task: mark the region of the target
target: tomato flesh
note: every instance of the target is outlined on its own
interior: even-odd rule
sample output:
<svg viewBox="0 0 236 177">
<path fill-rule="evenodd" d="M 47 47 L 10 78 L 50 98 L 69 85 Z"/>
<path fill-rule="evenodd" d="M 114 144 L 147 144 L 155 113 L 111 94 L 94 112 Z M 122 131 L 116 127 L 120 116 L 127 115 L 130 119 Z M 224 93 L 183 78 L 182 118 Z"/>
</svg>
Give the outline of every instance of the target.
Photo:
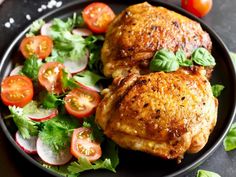
<svg viewBox="0 0 236 177">
<path fill-rule="evenodd" d="M 101 157 L 102 153 L 100 144 L 99 144 L 95 142 L 90 139 L 91 130 L 87 128 L 82 127 L 82 128 L 75 129 L 72 136 L 71 147 L 71 154 L 77 158 L 85 158 L 89 161 L 91 162 L 95 161 Z"/>
<path fill-rule="evenodd" d="M 4 104 L 8 106 L 12 106 L 14 105 L 18 107 L 23 107 L 32 100 L 33 96 L 33 84 L 31 80 L 25 76 L 15 75 L 14 76 L 10 76 L 4 79 L 2 83 L 1 84 L 1 98 Z"/>
<path fill-rule="evenodd" d="M 82 118 L 87 117 L 94 113 L 96 108 L 100 101 L 100 97 L 98 93 L 94 91 L 89 90 L 80 88 L 76 88 L 74 89 L 66 95 L 65 100 L 65 107 L 69 114 L 70 114 L 78 118 Z"/>
<path fill-rule="evenodd" d="M 212 4 L 213 4 L 212 0 L 181 0 L 181 4 L 182 8 L 183 8 L 188 11 L 190 12 L 198 17 L 203 17 L 209 13 L 209 12 L 212 8 Z"/>
<path fill-rule="evenodd" d="M 38 77 L 39 83 L 44 87 L 50 92 L 54 93 L 59 94 L 63 92 L 61 80 L 62 78 L 62 74 L 64 67 L 64 65 L 58 62 L 47 62 L 40 67 Z"/>
<path fill-rule="evenodd" d="M 53 42 L 51 38 L 47 36 L 40 35 L 38 36 L 27 37 L 23 39 L 20 45 L 20 49 L 22 53 L 25 58 L 29 58 L 30 56 L 35 55 L 42 59 L 43 59 L 50 55 L 51 52 L 53 47 Z"/>
<path fill-rule="evenodd" d="M 103 3 L 97 2 L 95 2 L 90 4 L 83 10 L 82 15 L 85 22 L 92 31 L 96 33 L 102 33 L 106 32 L 108 27 L 111 22 L 115 17 L 115 15 L 111 8 L 107 5 Z"/>
</svg>

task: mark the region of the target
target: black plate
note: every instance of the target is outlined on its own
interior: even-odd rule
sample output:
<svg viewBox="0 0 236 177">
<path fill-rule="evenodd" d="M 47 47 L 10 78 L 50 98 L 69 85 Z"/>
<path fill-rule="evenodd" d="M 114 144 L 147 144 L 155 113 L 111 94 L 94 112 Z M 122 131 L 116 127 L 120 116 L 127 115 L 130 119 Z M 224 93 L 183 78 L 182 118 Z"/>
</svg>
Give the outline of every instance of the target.
<svg viewBox="0 0 236 177">
<path fill-rule="evenodd" d="M 177 7 L 164 3 L 156 1 L 150 1 L 151 4 L 158 6 L 163 6 L 182 14 L 200 23 L 204 30 L 210 34 L 213 44 L 213 49 L 212 53 L 216 60 L 217 64 L 214 71 L 211 83 L 220 83 L 224 85 L 225 89 L 219 99 L 219 104 L 218 121 L 216 126 L 210 137 L 208 142 L 204 149 L 198 153 L 193 155 L 186 154 L 181 164 L 178 164 L 174 161 L 167 161 L 139 152 L 137 152 L 120 149 L 120 163 L 115 174 L 110 172 L 101 170 L 99 171 L 92 171 L 83 173 L 81 176 L 88 177 L 93 176 L 100 177 L 104 176 L 115 177 L 141 177 L 146 176 L 150 177 L 163 176 L 174 176 L 182 174 L 197 167 L 199 165 L 216 150 L 216 148 L 220 145 L 232 122 L 235 114 L 236 96 L 236 74 L 226 46 L 214 31 L 197 18 Z M 8 113 L 7 108 L 0 103 L 1 109 L 0 120 L 1 126 L 5 134 L 13 146 L 27 159 L 32 163 L 52 175 L 59 176 L 45 168 L 31 156 L 28 155 L 17 146 L 14 140 L 14 134 L 16 129 L 11 123 L 11 126 L 2 119 Z M 11 44 L 3 56 L 0 66 L 0 81 L 10 73 L 14 65 L 13 56 L 18 50 L 19 43 L 29 28 L 26 28 Z M 80 0 L 80 1 L 69 4 L 59 9 L 53 11 L 42 17 L 44 19 L 48 21 L 56 17 L 63 18 L 72 15 L 73 12 L 79 12 L 87 5 L 92 2 L 90 1 Z M 121 12 L 127 6 L 142 1 L 127 1 L 123 2 L 111 0 L 110 1 L 106 0 L 105 2 L 111 6 L 113 10 L 117 13 Z"/>
</svg>

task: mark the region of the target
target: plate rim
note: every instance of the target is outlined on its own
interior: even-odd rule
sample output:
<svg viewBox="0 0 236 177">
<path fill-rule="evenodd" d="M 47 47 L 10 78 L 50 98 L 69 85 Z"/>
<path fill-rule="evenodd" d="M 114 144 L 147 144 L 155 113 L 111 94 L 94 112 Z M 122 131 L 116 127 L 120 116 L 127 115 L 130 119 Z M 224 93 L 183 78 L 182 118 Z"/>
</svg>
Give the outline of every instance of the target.
<svg viewBox="0 0 236 177">
<path fill-rule="evenodd" d="M 202 20 L 196 17 L 178 6 L 171 4 L 167 2 L 163 2 L 156 0 L 150 0 L 149 3 L 153 4 L 157 3 L 159 7 L 160 6 L 164 6 L 193 20 L 200 23 L 201 27 L 208 32 L 210 36 L 214 38 L 222 48 L 225 52 L 228 64 L 227 66 L 233 75 L 232 76 L 234 80 L 232 84 L 235 89 L 236 87 L 236 71 L 234 67 L 233 62 L 231 59 L 229 51 L 227 47 L 223 41 L 217 33 L 209 26 Z M 173 177 L 179 175 L 184 174 L 194 169 L 202 163 L 214 153 L 219 147 L 230 128 L 236 114 L 236 100 L 234 100 L 233 105 L 233 109 L 229 115 L 227 126 L 221 129 L 223 132 L 207 151 L 202 154 L 199 158 L 190 164 L 183 168 L 174 172 L 169 175 L 166 175 L 166 177 Z M 3 131 L 5 135 L 10 142 L 19 153 L 30 162 L 45 172 L 51 175 L 60 177 L 61 175 L 46 168 L 41 164 L 29 155 L 24 152 L 17 144 L 9 132 L 8 128 L 4 122 L 4 120 L 0 113 L 0 124 Z M 29 29 L 31 24 L 27 26 L 24 30 L 17 34 L 13 41 L 8 46 L 4 52 L 0 64 L 0 68 L 3 68 L 3 64 L 4 64 L 14 48 L 19 41 L 25 34 Z M 80 1 L 73 1 L 68 3 L 57 9 L 55 9 L 41 16 L 34 20 L 42 19 L 46 19 L 53 15 L 58 13 L 70 7 L 78 5 L 84 3 L 90 3 L 95 1 L 93 0 L 82 0 Z M 137 0 L 133 1 L 121 2 L 118 0 L 114 0 L 114 2 L 125 4 L 136 4 L 145 1 Z M 236 88 L 232 95 L 236 98 Z M 101 2 L 107 2 L 102 0 Z"/>
</svg>

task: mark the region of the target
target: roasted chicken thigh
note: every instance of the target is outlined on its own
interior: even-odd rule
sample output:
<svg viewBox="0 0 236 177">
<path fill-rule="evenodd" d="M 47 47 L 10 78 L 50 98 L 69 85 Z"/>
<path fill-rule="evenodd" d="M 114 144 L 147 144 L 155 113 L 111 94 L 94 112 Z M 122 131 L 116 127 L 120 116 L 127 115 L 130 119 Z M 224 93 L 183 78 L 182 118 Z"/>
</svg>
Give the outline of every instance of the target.
<svg viewBox="0 0 236 177">
<path fill-rule="evenodd" d="M 120 146 L 129 149 L 142 151 L 157 156 L 167 159 L 181 159 L 185 152 L 195 153 L 201 150 L 207 142 L 208 138 L 216 123 L 218 104 L 217 99 L 213 96 L 210 83 L 205 76 L 205 70 L 201 68 L 195 67 L 190 69 L 181 69 L 175 72 L 168 73 L 160 72 L 152 73 L 145 75 L 139 75 L 133 74 L 123 78 L 118 78 L 114 79 L 113 84 L 105 91 L 105 96 L 98 107 L 96 114 L 96 121 L 104 131 L 104 133 Z"/>
<path fill-rule="evenodd" d="M 199 23 L 192 20 L 177 13 L 162 7 L 154 7 L 146 2 L 139 4 L 130 6 L 117 16 L 111 24 L 106 34 L 105 41 L 102 50 L 102 60 L 104 67 L 104 74 L 109 77 L 113 76 L 113 78 L 117 76 L 126 75 L 131 72 L 134 73 L 145 73 L 151 59 L 157 50 L 165 48 L 171 51 L 175 52 L 179 49 L 183 49 L 189 57 L 197 47 L 204 47 L 210 51 L 212 47 L 211 39 L 207 33 L 203 31 Z"/>
</svg>

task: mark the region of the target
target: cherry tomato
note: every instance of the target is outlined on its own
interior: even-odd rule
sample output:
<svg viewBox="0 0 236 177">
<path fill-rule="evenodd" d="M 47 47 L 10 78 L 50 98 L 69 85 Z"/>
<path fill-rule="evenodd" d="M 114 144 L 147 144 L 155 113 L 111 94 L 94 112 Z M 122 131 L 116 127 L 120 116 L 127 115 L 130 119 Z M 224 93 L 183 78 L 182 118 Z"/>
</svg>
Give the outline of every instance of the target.
<svg viewBox="0 0 236 177">
<path fill-rule="evenodd" d="M 181 0 L 181 2 L 182 8 L 183 8 L 188 11 L 192 13 L 198 17 L 202 17 L 208 14 L 209 12 L 212 8 L 212 4 L 213 4 L 212 0 Z"/>
<path fill-rule="evenodd" d="M 50 92 L 54 93 L 59 94 L 63 92 L 62 85 L 62 81 L 61 83 L 62 78 L 62 74 L 64 67 L 64 65 L 58 62 L 47 62 L 40 67 L 38 75 L 38 79 L 40 84 L 44 87 Z"/>
<path fill-rule="evenodd" d="M 115 17 L 115 15 L 111 8 L 107 5 L 103 3 L 99 2 L 95 2 L 93 3 L 92 3 L 86 7 L 85 8 L 82 13 L 83 18 L 85 22 L 92 31 L 96 33 L 102 33 L 106 32 L 108 27 L 111 22 Z"/>
<path fill-rule="evenodd" d="M 32 55 L 36 55 L 40 58 L 43 59 L 50 55 L 51 52 L 53 47 L 53 42 L 51 38 L 47 36 L 39 35 L 37 36 L 27 37 L 23 39 L 20 45 L 20 49 L 25 58 L 29 58 Z"/>
<path fill-rule="evenodd" d="M 75 129 L 72 136 L 71 147 L 71 154 L 77 158 L 85 158 L 89 161 L 91 162 L 95 161 L 101 157 L 102 153 L 100 144 L 97 143 L 93 141 L 91 141 L 90 137 L 91 131 L 90 129 L 82 127 L 82 128 Z"/>
<path fill-rule="evenodd" d="M 23 107 L 32 100 L 33 96 L 33 84 L 31 80 L 25 76 L 17 75 L 13 75 L 15 76 L 10 76 L 4 79 L 1 84 L 1 98 L 4 104 L 8 106 L 12 106 L 14 105 L 18 107 Z"/>
<path fill-rule="evenodd" d="M 84 88 L 76 88 L 74 89 L 66 95 L 65 100 L 65 107 L 69 114 L 70 114 L 78 118 L 82 118 L 87 117 L 94 113 L 96 108 L 100 101 L 100 97 L 98 93 L 94 91 L 88 90 Z"/>
</svg>

